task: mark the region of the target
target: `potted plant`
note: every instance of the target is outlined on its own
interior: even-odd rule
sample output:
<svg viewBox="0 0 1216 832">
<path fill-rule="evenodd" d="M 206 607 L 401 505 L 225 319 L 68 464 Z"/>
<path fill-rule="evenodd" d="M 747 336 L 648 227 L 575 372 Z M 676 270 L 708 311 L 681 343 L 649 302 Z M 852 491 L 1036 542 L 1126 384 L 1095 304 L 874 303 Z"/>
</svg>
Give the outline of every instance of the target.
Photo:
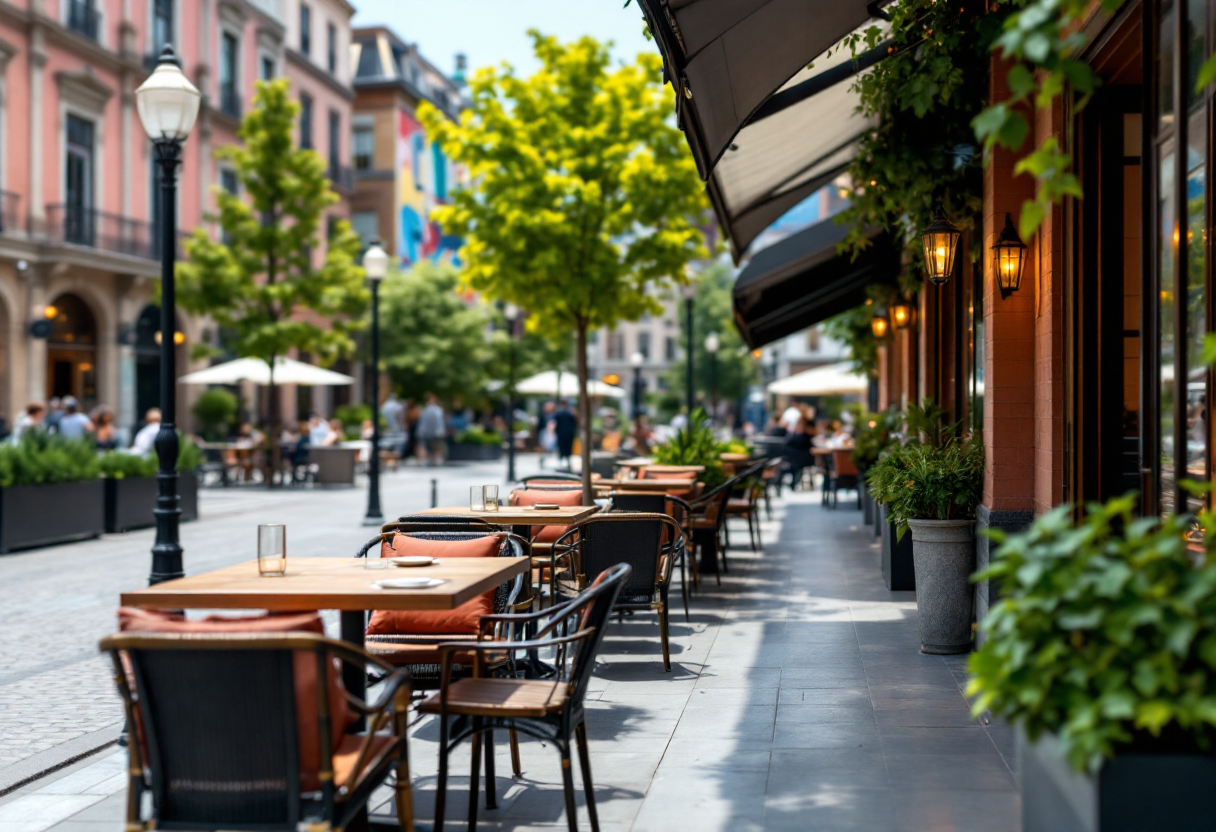
<svg viewBox="0 0 1216 832">
<path fill-rule="evenodd" d="M 699 407 L 690 416 L 686 425 L 666 442 L 653 446 L 650 454 L 657 465 L 698 465 L 704 467 L 704 472 L 697 477 L 704 485 L 704 492 L 709 491 L 726 481 L 725 469 L 721 458 L 722 448 L 714 434 L 707 413 Z"/>
<path fill-rule="evenodd" d="M 911 531 L 922 652 L 932 654 L 954 654 L 971 650 L 971 592 L 969 577 L 974 567 L 973 526 L 982 488 L 984 449 L 977 436 L 966 439 L 956 436 L 957 426 L 947 426 L 944 421 L 945 412 L 927 400 L 922 407 L 910 407 L 907 416 L 908 432 L 921 438 L 892 450 L 871 468 L 867 480 L 876 500 L 884 504 L 896 528 L 896 543 Z"/>
<path fill-rule="evenodd" d="M 502 438 L 497 432 L 489 431 L 479 426 L 474 426 L 458 432 L 450 444 L 448 456 L 449 461 L 487 461 L 500 459 L 502 454 Z"/>
<path fill-rule="evenodd" d="M 107 534 L 152 526 L 155 522 L 154 510 L 158 493 L 157 472 L 160 465 L 155 454 L 147 456 L 123 451 L 111 451 L 100 456 L 99 465 L 104 479 L 105 501 L 104 524 Z M 197 472 L 203 455 L 193 442 L 179 435 L 178 480 L 179 505 L 183 522 L 196 520 L 198 516 L 198 481 Z"/>
<path fill-rule="evenodd" d="M 1039 517 L 1023 535 L 988 532 L 1001 544 L 992 564 L 974 579 L 1001 581 L 1002 598 L 981 623 L 986 641 L 970 660 L 971 679 L 968 688 L 976 715 L 988 710 L 1020 727 L 1024 829 L 1040 832 L 1120 832 L 1124 830 L 1208 830 L 1216 828 L 1216 594 L 1216 542 L 1208 534 L 1205 553 L 1193 540 L 1193 518 L 1139 518 L 1137 496 L 1130 495 L 1089 507 L 1079 521 L 1067 505 Z M 1197 526 L 1210 530 L 1216 516 L 1205 511 Z"/>
<path fill-rule="evenodd" d="M 864 522 L 879 527 L 875 515 L 878 509 L 873 498 L 865 484 L 865 473 L 894 442 L 894 435 L 901 427 L 902 417 L 898 410 L 893 408 L 883 413 L 869 413 L 859 406 L 856 412 L 856 422 L 857 428 L 852 455 L 853 460 L 862 476 L 862 500 L 864 515 Z"/>
<path fill-rule="evenodd" d="M 70 440 L 31 430 L 16 444 L 0 443 L 0 553 L 12 550 L 94 537 L 101 534 L 104 524 L 104 492 L 97 455 L 92 440 Z"/>
<path fill-rule="evenodd" d="M 191 411 L 200 426 L 203 437 L 210 441 L 223 441 L 232 431 L 232 427 L 237 418 L 239 403 L 237 397 L 223 388 L 213 388 L 201 393 L 192 406 Z"/>
</svg>

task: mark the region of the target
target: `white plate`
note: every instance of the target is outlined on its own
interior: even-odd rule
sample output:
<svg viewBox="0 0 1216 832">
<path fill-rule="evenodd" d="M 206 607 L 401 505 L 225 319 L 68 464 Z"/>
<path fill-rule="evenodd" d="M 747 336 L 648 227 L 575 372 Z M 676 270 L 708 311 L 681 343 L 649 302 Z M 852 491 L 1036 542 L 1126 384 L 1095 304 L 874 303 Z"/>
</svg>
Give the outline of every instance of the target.
<svg viewBox="0 0 1216 832">
<path fill-rule="evenodd" d="M 430 578 L 401 578 L 375 581 L 374 586 L 379 589 L 423 589 L 436 587 L 446 582 L 445 580 Z"/>
<path fill-rule="evenodd" d="M 392 564 L 401 567 L 410 567 L 429 566 L 436 562 L 435 558 L 427 556 L 403 556 L 389 559 Z"/>
</svg>

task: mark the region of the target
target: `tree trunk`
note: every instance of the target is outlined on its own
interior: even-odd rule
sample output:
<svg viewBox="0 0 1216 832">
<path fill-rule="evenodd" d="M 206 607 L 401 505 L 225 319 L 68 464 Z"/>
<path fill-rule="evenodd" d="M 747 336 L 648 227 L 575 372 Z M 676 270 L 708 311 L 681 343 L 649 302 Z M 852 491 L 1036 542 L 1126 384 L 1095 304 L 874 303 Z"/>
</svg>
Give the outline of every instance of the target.
<svg viewBox="0 0 1216 832">
<path fill-rule="evenodd" d="M 270 372 L 268 388 L 269 402 L 268 400 L 269 420 L 266 440 L 269 444 L 269 451 L 270 463 L 267 473 L 267 487 L 273 489 L 275 472 L 281 471 L 281 451 L 278 439 L 279 432 L 278 428 L 280 404 L 274 379 L 274 367 L 276 358 L 272 358 L 270 364 Z"/>
<path fill-rule="evenodd" d="M 587 356 L 587 325 L 585 321 L 579 321 L 577 329 L 577 372 L 579 387 L 579 416 L 581 440 L 580 454 L 582 474 L 583 504 L 588 506 L 593 505 L 593 493 L 591 483 L 591 438 L 592 434 L 590 401 L 587 390 L 588 377 Z"/>
</svg>

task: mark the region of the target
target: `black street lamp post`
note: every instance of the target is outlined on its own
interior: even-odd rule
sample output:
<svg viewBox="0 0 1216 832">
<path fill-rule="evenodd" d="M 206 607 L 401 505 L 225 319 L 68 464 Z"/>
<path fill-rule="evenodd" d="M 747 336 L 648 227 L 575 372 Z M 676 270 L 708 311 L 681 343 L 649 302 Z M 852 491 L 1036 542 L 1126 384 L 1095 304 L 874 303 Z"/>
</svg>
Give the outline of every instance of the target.
<svg viewBox="0 0 1216 832">
<path fill-rule="evenodd" d="M 635 351 L 630 358 L 630 362 L 634 369 L 632 411 L 632 415 L 635 420 L 641 415 L 642 383 L 642 367 L 645 361 L 645 357 L 641 351 Z"/>
<path fill-rule="evenodd" d="M 137 110 L 146 132 L 153 142 L 161 181 L 160 219 L 161 273 L 160 406 L 162 417 L 154 444 L 158 458 L 158 494 L 154 511 L 156 530 L 149 583 L 153 584 L 184 576 L 182 549 L 179 538 L 180 508 L 177 467 L 179 443 L 176 431 L 176 393 L 175 338 L 176 182 L 182 155 L 182 146 L 196 120 L 201 98 L 199 92 L 184 75 L 172 46 L 165 45 L 155 70 L 135 92 Z"/>
<path fill-rule="evenodd" d="M 378 239 L 373 239 L 363 258 L 363 267 L 371 289 L 371 307 L 372 327 L 371 350 L 371 394 L 370 398 L 372 427 L 371 449 L 368 462 L 369 487 L 367 513 L 363 521 L 364 526 L 381 526 L 384 520 L 380 504 L 379 471 L 380 427 L 379 376 L 379 318 L 378 295 L 379 285 L 387 272 L 389 258 Z"/>
<path fill-rule="evenodd" d="M 516 349 L 515 342 L 515 331 L 519 315 L 519 309 L 513 304 L 506 304 L 504 311 L 508 332 L 508 373 L 506 427 L 507 437 L 507 456 L 508 464 L 507 477 L 508 483 L 514 483 L 516 479 L 515 461 L 514 412 L 515 378 Z"/>
<path fill-rule="evenodd" d="M 696 285 L 690 282 L 684 286 L 685 312 L 686 317 L 687 339 L 686 362 L 686 401 L 687 413 L 690 419 L 695 405 L 694 376 L 694 302 L 696 291 Z"/>
<path fill-rule="evenodd" d="M 710 396 L 712 412 L 710 421 L 716 424 L 718 412 L 717 377 L 717 362 L 716 355 L 720 346 L 720 340 L 717 333 L 710 333 L 706 338 L 704 346 L 709 359 L 710 367 Z"/>
</svg>

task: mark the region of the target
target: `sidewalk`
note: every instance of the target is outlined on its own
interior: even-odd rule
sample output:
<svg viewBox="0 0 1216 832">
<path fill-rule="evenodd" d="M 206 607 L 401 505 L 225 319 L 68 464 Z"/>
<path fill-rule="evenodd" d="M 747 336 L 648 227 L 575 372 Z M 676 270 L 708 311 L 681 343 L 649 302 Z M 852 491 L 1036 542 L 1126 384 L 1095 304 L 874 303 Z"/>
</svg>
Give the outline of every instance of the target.
<svg viewBox="0 0 1216 832">
<path fill-rule="evenodd" d="M 731 550 L 730 571 L 720 590 L 705 584 L 693 603 L 691 622 L 673 614 L 673 673 L 663 674 L 654 617 L 640 614 L 611 628 L 587 707 L 593 769 L 603 832 L 666 830 L 792 830 L 890 832 L 1014 832 L 1021 825 L 1008 731 L 974 724 L 960 692 L 966 657 L 930 657 L 919 654 L 913 595 L 885 592 L 879 571 L 877 548 L 860 528 L 861 514 L 849 507 L 827 512 L 812 495 L 797 494 L 775 504 L 774 521 L 764 523 L 766 554 Z M 107 752 L 0 799 L 0 832 L 99 832 L 117 827 L 123 817 L 123 788 L 108 776 L 122 755 Z M 498 810 L 481 810 L 479 828 L 490 830 L 565 828 L 557 754 L 553 749 L 525 740 L 522 750 L 524 775 L 512 781 L 505 742 L 498 743 Z M 410 748 L 419 819 L 430 818 L 437 753 L 433 720 L 419 725 Z M 467 778 L 455 775 L 449 791 L 450 821 L 463 819 Z M 452 770 L 467 772 L 467 746 Z M 582 809 L 579 828 L 590 828 Z"/>
</svg>

